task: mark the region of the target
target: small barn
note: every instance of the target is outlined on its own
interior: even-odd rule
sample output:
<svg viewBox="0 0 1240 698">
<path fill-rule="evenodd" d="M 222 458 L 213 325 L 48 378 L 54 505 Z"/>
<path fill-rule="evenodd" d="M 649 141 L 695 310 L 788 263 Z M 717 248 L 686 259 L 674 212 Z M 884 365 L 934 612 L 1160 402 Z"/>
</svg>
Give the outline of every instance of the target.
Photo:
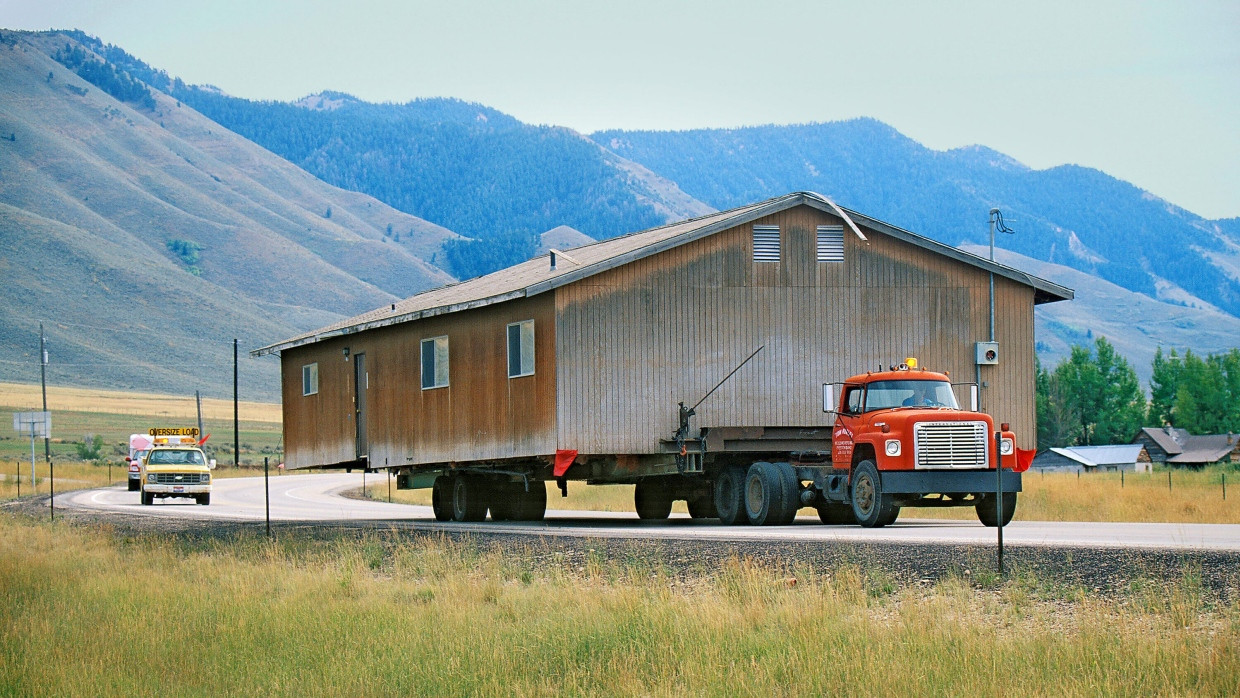
<svg viewBox="0 0 1240 698">
<path fill-rule="evenodd" d="M 736 370 L 696 411 L 690 437 L 708 429 L 745 438 L 812 438 L 828 445 L 834 416 L 824 413 L 822 385 L 917 356 L 922 366 L 980 384 L 982 409 L 1011 424 L 1023 449 L 1034 446 L 1034 306 L 1072 298 L 1071 290 L 840 207 L 815 193 L 799 193 L 545 255 L 494 273 L 431 291 L 254 351 L 281 356 L 286 463 L 292 468 L 352 465 L 375 467 L 441 467 L 469 463 L 550 463 L 557 453 L 576 452 L 584 460 L 607 460 L 615 474 L 670 458 L 668 442 L 680 423 L 678 403 L 694 404 Z M 994 353 L 984 357 L 976 342 L 991 340 L 992 300 Z"/>
<path fill-rule="evenodd" d="M 1045 472 L 1066 471 L 1073 472 L 1079 470 L 1083 472 L 1147 472 L 1151 469 L 1148 460 L 1142 460 L 1141 456 L 1144 449 L 1140 444 L 1083 446 L 1052 448 L 1038 454 L 1034 459 L 1031 468 Z"/>
<path fill-rule="evenodd" d="M 1149 454 L 1151 462 L 1192 469 L 1200 469 L 1207 465 L 1222 462 L 1240 463 L 1240 439 L 1233 434 L 1197 435 L 1190 434 L 1186 430 L 1167 426 L 1159 428 L 1142 428 L 1133 443 L 1141 444 Z"/>
</svg>

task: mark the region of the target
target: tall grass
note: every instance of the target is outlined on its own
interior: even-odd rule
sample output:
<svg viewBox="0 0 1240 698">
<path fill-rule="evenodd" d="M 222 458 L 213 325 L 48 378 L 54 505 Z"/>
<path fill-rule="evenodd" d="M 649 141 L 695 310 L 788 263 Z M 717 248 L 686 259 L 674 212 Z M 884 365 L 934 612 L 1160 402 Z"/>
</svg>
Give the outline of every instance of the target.
<svg viewBox="0 0 1240 698">
<path fill-rule="evenodd" d="M 0 693 L 27 695 L 587 695 L 998 694 L 1016 691 L 1037 695 L 1235 695 L 1240 692 L 1240 607 L 1211 599 L 1191 576 L 1170 590 L 1137 588 L 1122 599 L 1100 600 L 1047 582 L 1020 579 L 982 590 L 955 578 L 927 587 L 896 588 L 852 565 L 823 570 L 770 568 L 735 559 L 716 572 L 687 578 L 665 572 L 657 559 L 532 563 L 531 551 L 490 549 L 438 539 L 381 534 L 325 542 L 293 537 L 275 543 L 245 535 L 218 539 L 128 539 L 111 534 L 0 516 Z"/>
</svg>

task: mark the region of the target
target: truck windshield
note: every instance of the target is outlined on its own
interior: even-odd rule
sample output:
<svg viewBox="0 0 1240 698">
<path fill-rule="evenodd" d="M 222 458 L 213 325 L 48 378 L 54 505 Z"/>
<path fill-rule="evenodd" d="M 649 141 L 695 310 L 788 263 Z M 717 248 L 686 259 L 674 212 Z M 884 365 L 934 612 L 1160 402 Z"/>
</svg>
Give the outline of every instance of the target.
<svg viewBox="0 0 1240 698">
<path fill-rule="evenodd" d="M 155 450 L 151 454 L 148 460 L 148 464 L 179 465 L 206 465 L 205 459 L 201 451 L 193 450 Z"/>
<path fill-rule="evenodd" d="M 915 380 L 894 380 L 890 381 L 876 381 L 867 387 L 865 412 L 902 407 L 949 407 L 955 409 L 959 408 L 950 384 L 943 381 Z"/>
</svg>

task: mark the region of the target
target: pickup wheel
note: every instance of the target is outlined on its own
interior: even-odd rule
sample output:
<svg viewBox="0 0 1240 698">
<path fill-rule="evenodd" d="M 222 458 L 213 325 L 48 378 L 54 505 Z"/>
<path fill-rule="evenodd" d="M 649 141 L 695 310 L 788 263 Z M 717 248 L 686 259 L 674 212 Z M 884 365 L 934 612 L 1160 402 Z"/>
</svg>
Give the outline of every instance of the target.
<svg viewBox="0 0 1240 698">
<path fill-rule="evenodd" d="M 132 492 L 140 490 L 140 481 L 136 479 L 130 479 L 128 482 L 128 491 Z"/>
<path fill-rule="evenodd" d="M 996 498 L 993 493 L 987 493 L 980 497 L 975 509 L 980 522 L 987 527 L 997 527 L 999 522 L 995 506 Z M 1003 526 L 1009 525 L 1013 517 L 1017 502 L 1017 492 L 1005 492 L 1002 499 L 1003 519 Z"/>
<path fill-rule="evenodd" d="M 516 496 L 514 499 L 517 503 L 514 519 L 520 521 L 542 521 L 545 516 L 547 501 L 547 494 L 546 487 L 542 481 L 530 480 L 528 492 L 523 483 L 513 483 L 513 489 Z"/>
<path fill-rule="evenodd" d="M 785 498 L 785 479 L 776 465 L 768 462 L 755 462 L 750 468 L 744 481 L 744 507 L 750 523 L 754 525 L 777 525 L 786 523 L 785 518 L 790 507 Z"/>
<path fill-rule="evenodd" d="M 741 524 L 747 523 L 749 519 L 744 506 L 744 490 L 743 486 L 745 471 L 737 467 L 730 467 L 721 470 L 715 481 L 714 492 L 714 498 L 716 510 L 721 523 L 726 525 Z"/>
<path fill-rule="evenodd" d="M 673 502 L 671 492 L 665 484 L 657 480 L 650 478 L 637 481 L 634 493 L 635 508 L 640 520 L 660 520 L 667 519 L 670 514 Z"/>
<path fill-rule="evenodd" d="M 210 505 L 211 497 L 211 493 L 203 493 L 195 496 L 196 504 L 206 506 Z"/>
<path fill-rule="evenodd" d="M 452 511 L 451 502 L 453 485 L 451 476 L 441 475 L 434 480 L 432 490 L 432 510 L 437 521 L 448 521 L 452 519 Z"/>
<path fill-rule="evenodd" d="M 883 493 L 880 476 L 874 462 L 870 460 L 864 460 L 858 463 L 852 475 L 851 488 L 852 508 L 857 523 L 864 527 L 880 527 L 889 523 L 888 518 L 893 521 L 892 511 L 894 507 L 891 496 Z"/>
<path fill-rule="evenodd" d="M 144 490 L 140 490 L 141 492 L 141 503 L 144 505 L 152 505 L 154 500 L 154 496 L 152 493 L 148 493 Z"/>
<path fill-rule="evenodd" d="M 488 507 L 487 494 L 488 488 L 485 481 L 480 478 L 465 476 L 454 477 L 451 502 L 452 520 L 459 522 L 477 522 L 485 519 Z"/>
</svg>

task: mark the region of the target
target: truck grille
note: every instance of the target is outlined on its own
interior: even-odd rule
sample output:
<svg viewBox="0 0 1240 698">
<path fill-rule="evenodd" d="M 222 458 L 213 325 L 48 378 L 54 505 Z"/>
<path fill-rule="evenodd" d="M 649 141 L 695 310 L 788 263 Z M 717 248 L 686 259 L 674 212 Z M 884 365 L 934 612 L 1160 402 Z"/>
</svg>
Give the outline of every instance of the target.
<svg viewBox="0 0 1240 698">
<path fill-rule="evenodd" d="M 199 473 L 155 473 L 156 479 L 155 484 L 179 485 L 194 484 L 199 484 L 201 476 Z"/>
<path fill-rule="evenodd" d="M 970 469 L 987 467 L 987 432 L 985 422 L 977 421 L 973 422 L 951 421 L 947 422 L 921 422 L 914 425 L 914 445 L 916 456 L 916 468 L 935 469 Z"/>
</svg>

